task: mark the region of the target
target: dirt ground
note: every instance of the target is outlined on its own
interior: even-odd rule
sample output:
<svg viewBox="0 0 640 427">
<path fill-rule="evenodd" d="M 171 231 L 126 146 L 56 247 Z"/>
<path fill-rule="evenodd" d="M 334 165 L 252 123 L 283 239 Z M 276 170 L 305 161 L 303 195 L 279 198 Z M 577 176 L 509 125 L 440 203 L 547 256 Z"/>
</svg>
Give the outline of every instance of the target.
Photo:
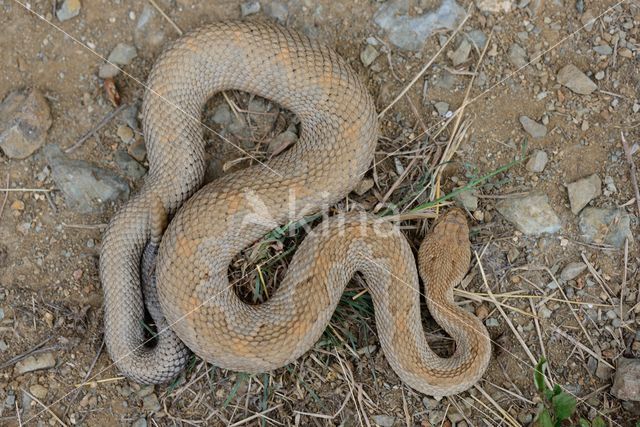
<svg viewBox="0 0 640 427">
<path fill-rule="evenodd" d="M 221 370 L 194 358 L 188 370 L 170 385 L 142 386 L 120 376 L 103 346 L 102 292 L 97 270 L 102 230 L 122 202 L 110 203 L 100 212 L 80 213 L 68 207 L 62 193 L 36 191 L 56 188 L 41 150 L 21 161 L 0 154 L 0 187 L 23 190 L 0 193 L 0 425 L 351 425 L 412 426 L 530 425 L 541 403 L 532 378 L 536 361 L 546 354 L 550 379 L 579 400 L 573 421 L 602 417 L 608 426 L 635 426 L 640 416 L 640 402 L 620 400 L 610 393 L 618 359 L 640 357 L 638 216 L 631 176 L 621 139 L 621 131 L 631 147 L 640 140 L 640 16 L 640 5 L 632 0 L 537 0 L 516 2 L 508 12 L 484 13 L 467 0 L 459 3 L 472 14 L 441 55 L 435 55 L 453 31 L 441 31 L 429 37 L 419 52 L 395 47 L 373 20 L 382 0 L 265 2 L 246 20 L 285 18 L 286 24 L 332 47 L 351 64 L 373 95 L 378 111 L 385 110 L 432 58 L 436 60 L 381 119 L 376 160 L 358 192 L 336 207 L 375 210 L 378 203 L 393 203 L 405 212 L 430 200 L 430 181 L 451 139 L 460 146 L 440 178 L 441 195 L 473 183 L 478 205 L 469 211 L 473 250 L 477 252 L 493 296 L 489 295 L 476 259 L 457 296 L 462 305 L 482 317 L 494 342 L 491 365 L 476 389 L 438 401 L 404 386 L 385 360 L 377 341 L 372 305 L 360 280 L 354 278 L 324 338 L 297 362 L 271 373 L 253 376 Z M 144 33 L 135 30 L 150 2 L 83 0 L 79 15 L 62 22 L 54 15 L 56 1 L 32 0 L 27 6 L 46 20 L 39 19 L 17 0 L 0 0 L 0 68 L 0 99 L 18 88 L 37 87 L 46 97 L 53 120 L 45 143 L 68 148 L 89 131 L 90 137 L 69 155 L 126 176 L 114 161 L 115 151 L 132 149 L 123 139 L 123 125 L 134 131 L 133 145 L 143 141 L 140 123 L 118 114 L 94 133 L 90 132 L 114 110 L 97 72 L 118 42 L 136 46 L 138 55 L 113 79 L 124 105 L 140 105 L 144 82 L 162 46 L 179 36 L 169 19 L 185 32 L 210 22 L 241 18 L 241 1 L 159 0 L 168 20 L 155 13 Z M 245 94 L 229 93 L 229 101 L 216 95 L 203 115 L 203 122 L 261 160 L 270 158 L 269 140 L 286 130 L 291 116 L 274 113 L 278 119 L 265 125 L 260 115 L 243 113 L 257 104 Z M 590 206 L 620 209 L 629 215 L 631 232 L 626 249 L 585 240 L 567 194 L 567 184 L 597 173 L 604 191 L 591 199 Z M 553 234 L 530 235 L 517 230 L 499 211 L 499 203 L 530 193 L 545 194 L 562 227 Z M 250 160 L 209 132 L 210 178 L 248 165 Z M 598 86 L 590 95 L 576 93 L 558 81 L 558 71 L 572 63 Z M 271 285 L 285 273 L 289 251 L 305 233 L 274 241 L 267 249 L 268 256 L 283 255 L 267 278 Z M 231 102 L 240 108 L 239 116 L 249 124 L 247 137 L 216 122 L 215 111 Z M 232 274 L 244 278 L 238 292 L 250 299 L 256 272 L 244 274 L 257 255 L 250 249 L 237 257 Z M 456 49 L 474 29 L 491 38 L 485 54 L 473 47 L 461 64 L 453 65 Z M 447 355 L 455 345 L 425 312 L 424 321 L 432 347 Z M 486 176 L 523 155 L 542 149 L 549 157 L 543 172 L 531 172 L 526 159 L 493 176 Z M 414 220 L 402 222 L 415 249 L 430 221 Z M 16 364 L 47 356 L 55 361 L 47 368 L 20 374 Z M 547 135 L 536 139 L 522 129 L 521 115 L 544 124 Z M 580 262 L 590 267 L 565 281 L 555 282 L 568 264 Z M 409 15 L 417 16 L 438 6 L 439 1 L 410 2 Z M 367 67 L 360 57 L 370 43 L 381 54 Z M 455 119 L 446 119 L 467 100 L 457 132 Z M 143 180 L 127 178 L 134 193 Z M 598 19 L 584 29 L 586 13 Z M 593 50 L 604 45 L 613 48 L 608 54 Z"/>
</svg>

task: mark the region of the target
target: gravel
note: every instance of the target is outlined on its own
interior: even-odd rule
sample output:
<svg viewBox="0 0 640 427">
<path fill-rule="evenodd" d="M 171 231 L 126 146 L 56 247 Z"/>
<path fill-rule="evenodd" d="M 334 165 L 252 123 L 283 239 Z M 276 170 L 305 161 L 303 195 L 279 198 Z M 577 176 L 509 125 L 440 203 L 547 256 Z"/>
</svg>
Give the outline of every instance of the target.
<svg viewBox="0 0 640 427">
<path fill-rule="evenodd" d="M 553 234 L 559 231 L 562 226 L 559 218 L 550 206 L 547 195 L 529 195 L 523 197 L 504 199 L 497 203 L 496 208 L 508 221 L 512 223 L 523 233 L 529 235 L 537 235 L 545 233 Z"/>
<path fill-rule="evenodd" d="M 7 157 L 15 159 L 23 159 L 28 157 L 44 145 L 52 121 L 48 104 L 41 92 L 36 89 L 25 89 L 11 92 L 0 104 L 0 147 Z"/>
<path fill-rule="evenodd" d="M 588 95 L 597 89 L 597 85 L 579 69 L 574 64 L 569 64 L 562 68 L 557 75 L 557 81 L 574 92 L 578 94 Z"/>
<path fill-rule="evenodd" d="M 526 116 L 521 116 L 519 120 L 524 130 L 532 137 L 538 139 L 545 137 L 547 133 L 547 128 L 542 124 L 537 122 L 530 118 Z"/>
<path fill-rule="evenodd" d="M 600 178 L 596 173 L 587 177 L 574 182 L 567 185 L 567 188 L 571 209 L 574 214 L 578 214 L 591 200 L 601 195 L 602 191 L 601 189 L 602 185 Z"/>
</svg>

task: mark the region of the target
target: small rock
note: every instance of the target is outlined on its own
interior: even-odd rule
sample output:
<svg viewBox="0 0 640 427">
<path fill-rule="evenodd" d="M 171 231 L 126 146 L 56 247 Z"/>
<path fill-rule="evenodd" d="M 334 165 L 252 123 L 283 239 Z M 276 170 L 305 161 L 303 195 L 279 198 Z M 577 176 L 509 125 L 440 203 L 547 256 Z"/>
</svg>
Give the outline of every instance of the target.
<svg viewBox="0 0 640 427">
<path fill-rule="evenodd" d="M 143 410 L 147 412 L 158 412 L 161 408 L 160 402 L 159 402 L 158 398 L 155 393 L 151 393 L 151 394 L 144 396 L 142 400 L 143 400 Z"/>
<path fill-rule="evenodd" d="M 112 78 L 118 75 L 120 71 L 120 69 L 115 65 L 107 63 L 103 63 L 100 67 L 98 71 L 98 77 L 102 79 L 105 79 Z"/>
<path fill-rule="evenodd" d="M 630 243 L 633 239 L 630 228 L 630 217 L 623 209 L 617 209 L 585 208 L 580 215 L 579 226 L 580 230 L 585 241 L 591 243 L 602 243 L 614 246 L 620 248 L 624 246 L 625 239 L 629 237 Z"/>
<path fill-rule="evenodd" d="M 578 214 L 591 200 L 601 195 L 601 180 L 597 174 L 592 175 L 569 184 L 567 186 L 571 210 L 574 214 Z"/>
<path fill-rule="evenodd" d="M 486 13 L 498 13 L 503 12 L 508 13 L 511 9 L 513 4 L 513 0 L 476 0 L 476 5 L 481 12 Z"/>
<path fill-rule="evenodd" d="M 457 201 L 467 210 L 472 212 L 478 209 L 478 199 L 473 190 L 465 190 L 455 195 L 454 198 Z"/>
<path fill-rule="evenodd" d="M 54 354 L 50 352 L 46 352 L 30 356 L 22 360 L 17 362 L 15 366 L 15 371 L 16 375 L 20 375 L 26 373 L 38 370 L 47 369 L 53 368 L 56 364 Z"/>
<path fill-rule="evenodd" d="M 25 209 L 25 205 L 23 201 L 21 200 L 16 200 L 11 204 L 10 208 L 15 211 L 22 211 Z"/>
<path fill-rule="evenodd" d="M 136 139 L 128 148 L 129 155 L 139 162 L 143 162 L 146 156 L 146 147 L 142 139 Z"/>
<path fill-rule="evenodd" d="M 604 79 L 605 75 L 605 72 L 601 70 L 602 71 L 598 71 L 595 75 L 595 78 L 596 80 L 600 80 Z"/>
<path fill-rule="evenodd" d="M 634 103 L 632 107 L 633 114 L 634 113 L 638 113 L 640 110 L 640 103 Z"/>
<path fill-rule="evenodd" d="M 17 159 L 23 159 L 31 155 L 38 149 L 43 146 L 49 129 L 52 123 L 49 106 L 41 92 L 36 89 L 25 89 L 12 92 L 0 103 L 0 147 L 7 157 Z"/>
<path fill-rule="evenodd" d="M 526 52 L 524 48 L 514 42 L 510 47 L 508 53 L 509 60 L 511 64 L 518 68 L 524 67 L 528 64 Z"/>
<path fill-rule="evenodd" d="M 123 172 L 130 178 L 135 180 L 139 179 L 146 174 L 146 169 L 141 165 L 127 153 L 123 151 L 117 151 L 114 155 L 114 161 Z"/>
<path fill-rule="evenodd" d="M 604 195 L 607 196 L 617 192 L 617 188 L 613 179 L 611 176 L 605 176 L 604 182 L 606 187 L 604 191 Z"/>
<path fill-rule="evenodd" d="M 124 43 L 118 43 L 114 49 L 111 52 L 108 58 L 108 61 L 119 65 L 129 65 L 134 58 L 137 57 L 137 51 L 135 47 Z"/>
<path fill-rule="evenodd" d="M 118 125 L 116 133 L 121 140 L 126 144 L 129 144 L 132 140 L 134 136 L 133 130 L 128 126 L 126 125 Z"/>
<path fill-rule="evenodd" d="M 593 14 L 594 13 L 590 10 L 586 10 L 582 15 L 580 19 L 582 24 L 587 32 L 591 32 L 593 30 L 593 26 L 596 21 L 596 19 Z"/>
<path fill-rule="evenodd" d="M 548 161 L 548 156 L 546 152 L 542 150 L 535 150 L 532 155 L 530 159 L 527 163 L 526 167 L 530 172 L 539 173 L 543 171 Z"/>
<path fill-rule="evenodd" d="M 273 1 L 265 5 L 265 13 L 269 16 L 277 20 L 279 23 L 284 25 L 286 23 L 289 13 L 288 7 L 286 3 L 284 3 L 277 1 Z"/>
<path fill-rule="evenodd" d="M 620 357 L 617 362 L 617 367 L 611 392 L 614 396 L 621 400 L 628 401 L 640 401 L 640 359 L 635 359 Z"/>
<path fill-rule="evenodd" d="M 482 50 L 486 44 L 487 38 L 486 34 L 483 31 L 479 30 L 471 30 L 467 35 L 476 46 L 479 50 Z"/>
<path fill-rule="evenodd" d="M 367 67 L 371 65 L 379 55 L 379 53 L 375 47 L 369 44 L 367 44 L 367 45 L 363 51 L 361 52 L 360 57 L 361 61 L 365 67 Z"/>
<path fill-rule="evenodd" d="M 595 371 L 595 375 L 599 378 L 605 381 L 609 381 L 611 377 L 613 372 L 612 368 L 600 361 L 598 361 L 596 370 Z"/>
<path fill-rule="evenodd" d="M 72 18 L 79 15 L 81 7 L 81 3 L 80 0 L 64 0 L 61 4 L 56 11 L 56 15 L 59 20 L 63 22 Z"/>
<path fill-rule="evenodd" d="M 396 419 L 395 417 L 387 415 L 374 415 L 372 417 L 375 423 L 380 427 L 393 427 L 394 424 Z"/>
<path fill-rule="evenodd" d="M 471 43 L 467 40 L 463 39 L 457 49 L 448 56 L 452 61 L 454 68 L 464 63 L 468 60 L 472 47 Z"/>
<path fill-rule="evenodd" d="M 497 319 L 493 318 L 487 318 L 485 322 L 485 325 L 488 327 L 497 327 L 499 326 L 499 322 Z"/>
<path fill-rule="evenodd" d="M 48 389 L 45 387 L 39 384 L 33 384 L 29 389 L 30 393 L 38 399 L 42 401 L 45 400 L 48 393 Z"/>
<path fill-rule="evenodd" d="M 0 352 L 5 352 L 9 347 L 7 343 L 3 340 L 0 340 Z"/>
<path fill-rule="evenodd" d="M 439 115 L 443 117 L 449 112 L 449 104 L 445 102 L 441 101 L 435 103 L 434 106 Z"/>
<path fill-rule="evenodd" d="M 243 3 L 240 5 L 242 18 L 259 12 L 261 7 L 259 1 L 255 0 L 250 0 L 252 1 L 247 1 Z"/>
<path fill-rule="evenodd" d="M 45 148 L 45 156 L 52 171 L 52 177 L 57 186 L 62 192 L 68 207 L 81 213 L 98 212 L 103 210 L 106 203 L 121 199 L 126 199 L 129 195 L 129 186 L 124 180 L 109 170 L 103 169 L 85 161 L 68 159 L 56 145 L 50 145 Z"/>
<path fill-rule="evenodd" d="M 572 280 L 579 276 L 582 272 L 586 270 L 587 266 L 584 262 L 571 262 L 564 267 L 560 274 L 560 279 L 565 282 Z"/>
<path fill-rule="evenodd" d="M 496 204 L 496 208 L 508 221 L 512 223 L 523 233 L 529 235 L 537 235 L 545 233 L 555 233 L 561 229 L 561 223 L 559 218 L 555 213 L 549 204 L 548 196 L 544 195 L 529 195 L 527 196 L 502 200 Z"/>
<path fill-rule="evenodd" d="M 139 17 L 134 30 L 134 42 L 138 52 L 147 57 L 155 57 L 165 42 L 166 36 L 164 29 L 164 20 L 156 11 L 154 7 L 145 2 L 142 12 Z"/>
<path fill-rule="evenodd" d="M 224 103 L 215 108 L 212 119 L 215 123 L 221 125 L 226 125 L 232 122 L 232 116 L 231 111 L 229 107 L 226 103 Z"/>
<path fill-rule="evenodd" d="M 547 319 L 549 319 L 552 315 L 553 313 L 554 312 L 545 306 L 541 306 L 539 310 L 538 309 L 538 313 L 542 318 Z"/>
<path fill-rule="evenodd" d="M 140 419 L 139 417 L 136 421 L 135 420 L 131 426 L 132 427 L 147 427 L 148 424 L 147 423 L 146 418 L 142 417 Z"/>
<path fill-rule="evenodd" d="M 593 50 L 600 55 L 610 55 L 613 53 L 613 49 L 610 46 L 606 45 L 601 45 L 593 47 Z"/>
<path fill-rule="evenodd" d="M 597 89 L 597 85 L 573 64 L 569 64 L 564 67 L 558 72 L 557 81 L 564 86 L 576 93 L 586 95 L 591 93 Z"/>
<path fill-rule="evenodd" d="M 521 116 L 519 120 L 525 131 L 529 134 L 534 138 L 542 138 L 546 136 L 547 130 L 546 126 L 543 125 L 526 116 Z"/>
</svg>

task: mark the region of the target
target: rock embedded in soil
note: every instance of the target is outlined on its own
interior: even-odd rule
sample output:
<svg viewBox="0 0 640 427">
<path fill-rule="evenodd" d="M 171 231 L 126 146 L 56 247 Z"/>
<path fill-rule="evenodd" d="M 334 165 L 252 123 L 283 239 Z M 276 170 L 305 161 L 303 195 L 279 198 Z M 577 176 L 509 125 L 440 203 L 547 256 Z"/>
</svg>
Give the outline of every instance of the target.
<svg viewBox="0 0 640 427">
<path fill-rule="evenodd" d="M 546 233 L 552 234 L 558 232 L 562 226 L 559 218 L 550 206 L 547 195 L 534 194 L 521 197 L 505 199 L 497 203 L 496 208 L 505 219 L 513 224 L 523 233 L 529 235 L 538 235 Z"/>
<path fill-rule="evenodd" d="M 145 2 L 145 4 L 136 24 L 134 31 L 134 42 L 138 52 L 142 55 L 151 58 L 155 58 L 164 44 L 166 39 L 166 35 L 164 31 L 164 20 L 155 9 L 153 6 Z"/>
<path fill-rule="evenodd" d="M 79 15 L 81 7 L 81 3 L 80 0 L 64 0 L 60 5 L 56 11 L 56 15 L 59 21 L 63 22 Z"/>
<path fill-rule="evenodd" d="M 122 43 L 118 43 L 115 47 L 111 52 L 108 58 L 108 61 L 119 65 L 129 65 L 133 59 L 137 57 L 137 51 L 135 47 L 128 44 Z"/>
<path fill-rule="evenodd" d="M 545 137 L 547 133 L 547 128 L 543 125 L 526 116 L 520 116 L 519 120 L 524 130 L 532 137 L 538 139 Z"/>
<path fill-rule="evenodd" d="M 513 0 L 476 0 L 476 5 L 481 12 L 486 13 L 492 13 L 509 12 L 512 8 Z"/>
<path fill-rule="evenodd" d="M 565 282 L 572 280 L 579 276 L 582 272 L 586 270 L 587 266 L 584 262 L 571 262 L 564 267 L 560 274 L 560 279 Z"/>
<path fill-rule="evenodd" d="M 526 168 L 531 172 L 538 173 L 542 173 L 548 162 L 548 156 L 546 152 L 542 150 L 535 150 L 526 165 Z"/>
<path fill-rule="evenodd" d="M 374 415 L 372 417 L 374 421 L 378 426 L 383 427 L 393 427 L 395 423 L 396 419 L 395 417 L 387 415 Z"/>
<path fill-rule="evenodd" d="M 597 89 L 597 85 L 595 83 L 573 64 L 569 64 L 562 68 L 557 75 L 557 81 L 574 92 L 579 94 L 588 95 Z"/>
<path fill-rule="evenodd" d="M 287 4 L 279 1 L 272 1 L 269 3 L 265 4 L 264 9 L 266 14 L 271 17 L 275 19 L 282 25 L 286 24 L 287 19 L 289 15 L 289 12 Z"/>
<path fill-rule="evenodd" d="M 471 212 L 475 211 L 478 207 L 478 199 L 474 191 L 470 189 L 471 190 L 466 190 L 459 193 L 453 198 L 462 205 L 466 209 Z"/>
<path fill-rule="evenodd" d="M 514 42 L 510 47 L 508 53 L 509 60 L 511 64 L 518 68 L 521 68 L 526 66 L 528 62 L 526 52 L 524 48 Z"/>
<path fill-rule="evenodd" d="M 640 401 L 640 359 L 634 359 L 622 357 L 617 360 L 617 366 L 613 383 L 611 390 L 611 394 L 621 400 L 628 401 Z"/>
<path fill-rule="evenodd" d="M 360 54 L 360 59 L 364 66 L 367 67 L 371 65 L 379 55 L 379 53 L 375 47 L 369 44 L 366 45 L 366 46 Z"/>
<path fill-rule="evenodd" d="M 469 57 L 472 47 L 471 43 L 467 40 L 463 39 L 460 44 L 456 50 L 450 53 L 449 57 L 452 61 L 454 68 L 468 61 Z"/>
<path fill-rule="evenodd" d="M 146 169 L 127 153 L 123 151 L 117 151 L 114 155 L 114 160 L 116 164 L 123 172 L 127 176 L 134 180 L 142 178 L 146 173 Z"/>
<path fill-rule="evenodd" d="M 56 363 L 55 359 L 54 354 L 50 352 L 35 354 L 17 362 L 15 366 L 15 374 L 18 375 L 38 370 L 49 369 L 54 367 Z"/>
<path fill-rule="evenodd" d="M 68 159 L 56 145 L 45 146 L 45 156 L 52 172 L 52 178 L 57 188 L 61 190 L 69 208 L 81 213 L 102 212 L 107 203 L 128 198 L 130 190 L 127 182 L 111 171 L 98 167 L 87 161 Z"/>
<path fill-rule="evenodd" d="M 15 159 L 23 159 L 29 156 L 44 145 L 48 131 L 52 123 L 49 105 L 40 91 L 36 89 L 23 89 L 14 91 L 7 95 L 0 105 L 0 147 L 7 157 Z"/>
<path fill-rule="evenodd" d="M 602 194 L 601 186 L 602 187 L 601 180 L 597 174 L 593 174 L 588 177 L 581 179 L 567 185 L 567 188 L 571 209 L 574 214 L 578 214 L 590 201 Z"/>
<path fill-rule="evenodd" d="M 630 228 L 630 217 L 624 210 L 613 208 L 609 209 L 599 208 L 585 208 L 580 215 L 579 224 L 580 231 L 584 240 L 589 243 L 607 244 L 619 248 L 623 248 L 626 237 L 632 242 L 632 236 Z"/>
<path fill-rule="evenodd" d="M 252 1 L 248 1 L 244 2 L 240 5 L 242 18 L 259 12 L 261 8 L 260 6 L 260 2 L 256 0 L 250 0 Z"/>
</svg>

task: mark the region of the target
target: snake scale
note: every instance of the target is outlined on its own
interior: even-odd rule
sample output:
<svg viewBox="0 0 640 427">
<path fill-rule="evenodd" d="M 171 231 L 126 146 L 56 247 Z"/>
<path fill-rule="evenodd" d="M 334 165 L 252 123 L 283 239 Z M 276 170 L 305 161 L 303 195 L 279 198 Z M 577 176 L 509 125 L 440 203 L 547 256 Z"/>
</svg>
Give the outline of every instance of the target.
<svg viewBox="0 0 640 427">
<path fill-rule="evenodd" d="M 230 22 L 207 25 L 177 40 L 160 56 L 151 72 L 143 103 L 143 123 L 150 171 L 140 191 L 117 212 L 105 233 L 100 259 L 100 275 L 104 290 L 105 341 L 112 359 L 125 375 L 141 383 L 162 383 L 174 378 L 186 365 L 191 351 L 218 367 L 251 373 L 264 372 L 284 366 L 308 351 L 323 333 L 348 281 L 357 271 L 363 275 L 373 299 L 377 331 L 385 357 L 403 382 L 423 393 L 438 396 L 454 394 L 469 388 L 481 377 L 488 364 L 491 352 L 489 336 L 481 321 L 454 303 L 453 288 L 467 272 L 470 254 L 467 223 L 463 214 L 453 209 L 443 217 L 420 247 L 418 258 L 427 304 L 432 315 L 457 343 L 453 356 L 442 359 L 428 347 L 421 323 L 418 274 L 410 246 L 395 226 L 366 214 L 350 213 L 333 216 L 316 227 L 298 248 L 278 289 L 263 305 L 249 305 L 238 298 L 229 282 L 228 269 L 233 256 L 278 226 L 326 208 L 345 197 L 361 179 L 371 163 L 378 134 L 377 116 L 372 98 L 347 63 L 332 50 L 292 30 L 268 23 Z M 273 100 L 300 118 L 300 138 L 294 146 L 263 165 L 259 164 L 228 174 L 201 188 L 205 169 L 203 138 L 200 119 L 204 103 L 217 92 L 235 89 Z M 150 247 L 158 248 L 154 279 L 142 286 L 141 266 Z M 159 332 L 152 345 L 145 344 L 145 301 Z M 167 217 L 172 219 L 160 239 L 158 231 Z"/>
</svg>

